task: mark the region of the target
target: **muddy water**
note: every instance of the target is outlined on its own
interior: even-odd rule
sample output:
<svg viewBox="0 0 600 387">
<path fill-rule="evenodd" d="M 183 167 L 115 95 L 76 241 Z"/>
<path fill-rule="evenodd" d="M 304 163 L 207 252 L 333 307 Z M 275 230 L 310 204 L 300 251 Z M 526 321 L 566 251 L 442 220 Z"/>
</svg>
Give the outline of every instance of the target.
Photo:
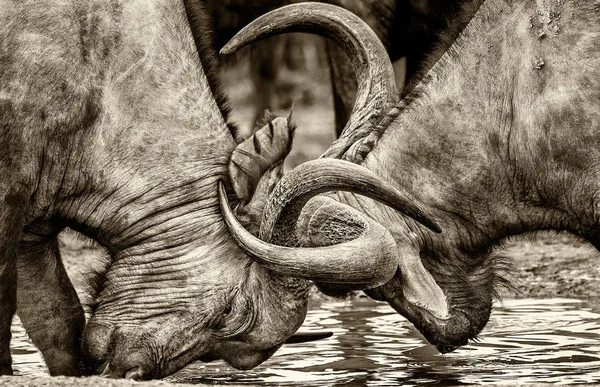
<svg viewBox="0 0 600 387">
<path fill-rule="evenodd" d="M 220 362 L 193 364 L 166 380 L 170 381 L 204 384 L 250 384 L 315 386 L 352 384 L 377 385 L 416 385 L 423 384 L 454 385 L 459 384 L 548 382 L 553 383 L 600 382 L 600 312 L 589 308 L 583 301 L 562 299 L 509 300 L 498 306 L 479 341 L 449 354 L 441 355 L 428 345 L 409 324 L 384 304 L 360 299 L 343 302 L 326 302 L 313 306 L 302 329 L 306 331 L 315 330 L 328 330 L 334 332 L 333 337 L 313 343 L 286 345 L 267 362 L 251 371 L 237 371 Z M 27 339 L 21 327 L 16 323 L 13 328 L 14 336 L 12 344 L 14 364 L 17 373 L 24 375 L 38 375 L 46 373 L 41 358 Z"/>
</svg>

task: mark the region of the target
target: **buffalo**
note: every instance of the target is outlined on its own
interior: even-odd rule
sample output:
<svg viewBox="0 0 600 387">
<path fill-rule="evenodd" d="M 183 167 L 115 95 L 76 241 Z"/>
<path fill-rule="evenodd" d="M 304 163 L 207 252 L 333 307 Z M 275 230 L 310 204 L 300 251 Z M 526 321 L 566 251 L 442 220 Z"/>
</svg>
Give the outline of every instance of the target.
<svg viewBox="0 0 600 387">
<path fill-rule="evenodd" d="M 328 207 L 349 205 L 392 234 L 396 247 L 389 257 L 399 269 L 392 280 L 381 286 L 366 288 L 367 295 L 386 302 L 413 323 L 440 352 L 449 352 L 475 338 L 488 322 L 496 287 L 505 283 L 506 262 L 491 252 L 508 237 L 536 230 L 565 230 L 589 241 L 599 249 L 598 224 L 599 215 L 598 166 L 600 147 L 600 1 L 574 2 L 559 1 L 487 0 L 482 4 L 476 1 L 466 4 L 466 11 L 475 14 L 466 28 L 423 78 L 406 96 L 399 100 L 392 81 L 392 69 L 384 53 L 372 48 L 371 41 L 355 36 L 370 54 L 362 56 L 347 48 L 361 83 L 368 84 L 373 78 L 363 78 L 364 69 L 377 69 L 378 81 L 369 84 L 378 98 L 365 99 L 360 95 L 343 135 L 329 148 L 321 162 L 333 158 L 350 161 L 373 171 L 396 189 L 412 197 L 444 230 L 439 234 L 382 205 L 350 192 L 323 193 L 341 184 L 339 179 L 328 180 L 297 168 L 283 177 L 268 202 L 261 223 L 260 240 L 241 243 L 248 254 L 257 256 L 270 244 L 293 246 L 323 246 L 342 239 L 349 234 L 339 227 L 342 218 Z M 246 27 L 221 51 L 226 54 L 263 37 L 287 31 L 328 31 L 329 35 L 353 36 L 357 20 L 342 10 L 307 4 L 277 10 Z M 364 288 L 364 284 L 335 284 L 323 277 L 317 281 L 325 292 L 339 294 L 353 288 Z M 331 33 L 330 21 L 342 19 L 344 28 Z M 333 268 L 340 262 L 320 260 L 316 255 L 313 259 Z M 234 219 L 228 220 L 231 228 L 240 230 Z M 237 239 L 252 238 L 235 230 Z M 344 180 L 355 180 L 350 174 Z"/>
<path fill-rule="evenodd" d="M 220 206 L 235 205 L 235 213 L 252 230 L 281 172 L 281 161 L 290 148 L 292 128 L 284 117 L 273 118 L 251 137 L 237 144 L 234 126 L 228 124 L 226 100 L 219 91 L 204 7 L 191 0 L 4 1 L 0 2 L 0 139 L 3 149 L 0 160 L 0 374 L 11 374 L 10 323 L 16 311 L 33 342 L 40 348 L 51 374 L 75 375 L 95 371 L 109 377 L 144 379 L 166 376 L 194 360 L 223 359 L 236 368 L 250 369 L 271 356 L 300 326 L 305 316 L 310 279 L 324 279 L 330 269 L 305 258 L 319 256 L 346 266 L 346 274 L 333 277 L 335 282 L 380 285 L 392 278 L 396 267 L 379 261 L 393 253 L 394 241 L 386 229 L 356 210 L 334 201 L 328 205 L 348 227 L 338 247 L 285 248 L 282 254 L 293 262 L 276 263 L 282 249 L 264 252 L 260 261 L 244 253 L 223 219 Z M 86 326 L 82 307 L 63 266 L 57 246 L 57 234 L 67 226 L 97 241 L 110 254 L 108 267 L 95 280 L 97 295 Z M 332 159 L 311 167 L 330 177 L 350 173 L 360 179 L 360 190 L 433 227 L 438 227 L 406 196 L 363 167 Z M 371 261 L 353 259 L 353 245 L 374 257 Z M 365 91 L 369 99 L 376 100 L 375 89 Z M 372 37 L 372 32 L 361 25 L 360 33 Z"/>
</svg>

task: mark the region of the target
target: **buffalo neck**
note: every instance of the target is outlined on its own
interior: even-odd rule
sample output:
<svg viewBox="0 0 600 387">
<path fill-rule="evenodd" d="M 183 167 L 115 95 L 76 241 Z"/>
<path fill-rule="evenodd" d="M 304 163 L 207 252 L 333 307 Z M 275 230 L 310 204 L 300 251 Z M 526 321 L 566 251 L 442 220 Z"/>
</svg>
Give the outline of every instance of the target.
<svg viewBox="0 0 600 387">
<path fill-rule="evenodd" d="M 597 111 L 600 94 L 600 75 L 596 64 L 600 61 L 598 4 L 560 2 L 487 0 L 457 40 L 402 103 L 401 113 L 383 134 L 363 164 L 401 188 L 410 192 L 440 224 L 444 231 L 439 237 L 427 232 L 423 238 L 441 241 L 459 240 L 463 249 L 478 250 L 506 236 L 542 229 L 566 230 L 590 239 L 597 218 L 597 161 L 600 156 L 600 116 Z"/>
<path fill-rule="evenodd" d="M 179 245 L 185 240 L 190 240 L 200 223 L 207 233 L 220 219 L 216 190 L 218 180 L 226 175 L 228 159 L 235 145 L 198 58 L 198 54 L 189 28 L 173 28 L 174 24 L 188 26 L 184 6 L 178 1 L 163 2 L 118 2 L 111 8 L 95 10 L 96 25 L 85 29 L 83 41 L 87 46 L 80 71 L 90 73 L 78 87 L 93 91 L 87 94 L 87 115 L 55 136 L 48 137 L 43 156 L 55 163 L 41 162 L 36 204 L 52 216 L 96 239 L 114 253 L 144 242 L 158 249 L 169 248 L 168 243 Z M 110 35 L 111 41 L 98 39 Z"/>
</svg>

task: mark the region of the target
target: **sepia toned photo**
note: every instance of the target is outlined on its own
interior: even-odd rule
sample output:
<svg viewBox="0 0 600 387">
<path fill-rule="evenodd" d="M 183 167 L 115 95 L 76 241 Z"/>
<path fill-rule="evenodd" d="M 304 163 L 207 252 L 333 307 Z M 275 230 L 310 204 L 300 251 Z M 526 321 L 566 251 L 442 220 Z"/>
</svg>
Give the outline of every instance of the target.
<svg viewBox="0 0 600 387">
<path fill-rule="evenodd" d="M 600 99 L 600 0 L 247 0 L 0 0 L 0 386 L 187 386 L 191 385 L 328 386 L 600 384 Z"/>
</svg>

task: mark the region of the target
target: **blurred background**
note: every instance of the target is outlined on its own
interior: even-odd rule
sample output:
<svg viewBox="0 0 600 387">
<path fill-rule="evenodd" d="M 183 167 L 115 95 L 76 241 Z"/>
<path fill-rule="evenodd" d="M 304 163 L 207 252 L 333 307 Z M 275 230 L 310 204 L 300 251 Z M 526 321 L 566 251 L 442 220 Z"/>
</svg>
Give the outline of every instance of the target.
<svg viewBox="0 0 600 387">
<path fill-rule="evenodd" d="M 308 160 L 318 158 L 336 138 L 335 118 L 331 83 L 324 42 L 320 38 L 306 34 L 290 34 L 282 38 L 277 37 L 258 43 L 265 49 L 256 52 L 254 47 L 245 48 L 234 58 L 225 58 L 221 67 L 221 79 L 223 90 L 229 98 L 232 107 L 231 120 L 236 123 L 245 135 L 249 135 L 254 128 L 255 122 L 261 119 L 266 110 L 286 116 L 293 110 L 292 121 L 299 126 L 294 138 L 294 146 L 286 161 L 286 166 L 290 168 Z M 250 63 L 256 55 L 264 53 L 264 61 L 277 61 L 279 65 L 275 72 L 262 73 L 260 69 Z"/>
<path fill-rule="evenodd" d="M 347 119 L 353 104 L 356 87 L 353 71 L 345 53 L 332 44 L 317 36 L 296 33 L 282 35 L 259 42 L 241 50 L 233 56 L 221 58 L 221 78 L 224 89 L 231 102 L 234 122 L 248 135 L 251 131 L 255 122 L 263 116 L 265 110 L 287 115 L 293 105 L 293 119 L 300 129 L 296 132 L 295 145 L 287 163 L 289 168 L 304 161 L 318 157 L 338 135 Z M 420 72 L 433 60 L 424 61 L 439 43 L 439 35 L 450 30 L 447 26 L 461 26 L 462 21 L 456 16 L 465 3 L 482 2 L 478 0 L 329 0 L 324 2 L 344 7 L 364 20 L 375 32 L 386 48 L 394 65 L 398 89 L 409 88 L 418 81 Z M 236 32 L 259 16 L 276 8 L 300 1 L 292 0 L 260 0 L 251 2 L 240 0 L 203 0 L 212 20 L 213 25 L 215 50 L 220 49 Z"/>
</svg>

